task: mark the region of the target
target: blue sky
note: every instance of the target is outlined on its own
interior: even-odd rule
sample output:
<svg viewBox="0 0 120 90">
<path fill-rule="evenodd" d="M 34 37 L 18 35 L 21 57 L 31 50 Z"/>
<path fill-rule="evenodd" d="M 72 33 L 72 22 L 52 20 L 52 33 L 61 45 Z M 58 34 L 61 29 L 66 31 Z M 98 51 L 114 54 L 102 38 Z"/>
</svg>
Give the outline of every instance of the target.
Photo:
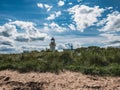
<svg viewBox="0 0 120 90">
<path fill-rule="evenodd" d="M 0 52 L 2 53 L 17 52 L 21 52 L 24 50 L 40 50 L 44 48 L 48 47 L 50 40 L 51 37 L 55 37 L 57 44 L 57 49 L 65 48 L 69 48 L 64 44 L 71 43 L 72 43 L 74 47 L 75 48 L 83 46 L 92 46 L 90 45 L 106 47 L 107 46 L 113 46 L 120 47 L 120 0 L 0 0 L 0 40 L 1 38 L 0 45 Z"/>
</svg>

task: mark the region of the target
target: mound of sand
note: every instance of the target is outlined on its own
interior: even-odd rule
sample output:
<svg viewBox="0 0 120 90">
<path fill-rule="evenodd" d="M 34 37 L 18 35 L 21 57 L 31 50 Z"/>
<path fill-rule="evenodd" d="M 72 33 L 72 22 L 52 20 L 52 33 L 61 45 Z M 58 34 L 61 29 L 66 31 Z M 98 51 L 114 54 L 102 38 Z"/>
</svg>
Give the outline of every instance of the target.
<svg viewBox="0 0 120 90">
<path fill-rule="evenodd" d="M 96 76 L 84 75 L 80 73 L 72 72 L 68 71 L 62 72 L 59 74 L 58 75 L 53 73 L 38 73 L 34 72 L 26 73 L 19 73 L 15 71 L 12 71 L 6 70 L 4 71 L 0 71 L 0 90 L 120 90 L 120 77 L 100 77 Z"/>
</svg>

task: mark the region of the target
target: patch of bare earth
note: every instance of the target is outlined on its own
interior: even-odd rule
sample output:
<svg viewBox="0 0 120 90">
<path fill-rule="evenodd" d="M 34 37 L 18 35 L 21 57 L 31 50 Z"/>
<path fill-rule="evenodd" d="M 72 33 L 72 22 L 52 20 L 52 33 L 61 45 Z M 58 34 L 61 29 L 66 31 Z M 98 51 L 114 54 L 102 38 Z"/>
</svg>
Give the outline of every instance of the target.
<svg viewBox="0 0 120 90">
<path fill-rule="evenodd" d="M 4 71 L 0 71 L 0 90 L 120 90 L 120 77 L 100 77 L 96 76 L 84 75 L 80 73 L 72 72 L 68 71 L 62 72 L 59 74 L 58 75 L 53 73 L 39 73 L 35 72 L 25 73 L 19 73 L 15 71 L 12 71 L 6 70 Z"/>
</svg>

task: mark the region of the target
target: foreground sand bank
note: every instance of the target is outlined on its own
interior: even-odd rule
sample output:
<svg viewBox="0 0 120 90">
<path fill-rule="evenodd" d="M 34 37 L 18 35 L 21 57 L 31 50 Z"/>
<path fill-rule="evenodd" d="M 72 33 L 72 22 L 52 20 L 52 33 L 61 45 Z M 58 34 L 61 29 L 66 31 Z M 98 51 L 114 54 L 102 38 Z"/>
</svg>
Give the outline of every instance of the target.
<svg viewBox="0 0 120 90">
<path fill-rule="evenodd" d="M 84 75 L 80 73 L 72 72 L 68 71 L 62 72 L 58 75 L 57 75 L 53 73 L 38 73 L 34 72 L 26 73 L 19 73 L 15 71 L 12 71 L 6 70 L 4 71 L 0 71 L 0 90 L 120 90 L 120 77 L 100 77 L 96 76 Z"/>
</svg>

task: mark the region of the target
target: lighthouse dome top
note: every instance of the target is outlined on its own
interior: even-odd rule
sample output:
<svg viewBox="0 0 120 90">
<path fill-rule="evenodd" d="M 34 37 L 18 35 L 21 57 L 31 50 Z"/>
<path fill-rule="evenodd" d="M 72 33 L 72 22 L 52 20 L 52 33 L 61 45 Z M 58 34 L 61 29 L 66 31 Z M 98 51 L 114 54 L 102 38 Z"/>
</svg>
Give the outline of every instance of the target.
<svg viewBox="0 0 120 90">
<path fill-rule="evenodd" d="M 51 40 L 55 40 L 53 36 L 51 39 Z"/>
</svg>

